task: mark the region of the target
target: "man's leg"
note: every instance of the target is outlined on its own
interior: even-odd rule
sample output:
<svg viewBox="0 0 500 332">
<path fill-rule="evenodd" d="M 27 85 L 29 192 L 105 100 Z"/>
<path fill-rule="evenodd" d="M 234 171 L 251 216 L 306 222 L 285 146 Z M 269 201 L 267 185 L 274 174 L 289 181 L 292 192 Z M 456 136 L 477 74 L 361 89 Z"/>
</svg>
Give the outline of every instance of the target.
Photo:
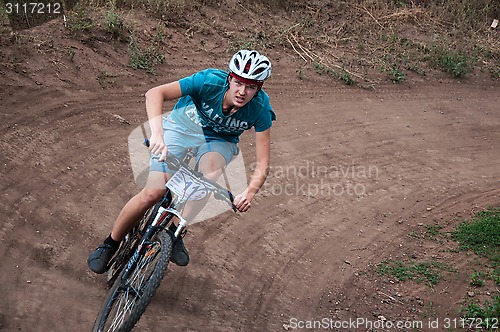
<svg viewBox="0 0 500 332">
<path fill-rule="evenodd" d="M 128 201 L 119 214 L 112 229 L 111 236 L 113 240 L 120 242 L 124 239 L 125 235 L 140 221 L 145 212 L 162 198 L 166 192 L 165 184 L 167 180 L 167 173 L 157 172 L 154 171 L 149 173 L 148 179 L 145 187 L 136 195 Z"/>
<path fill-rule="evenodd" d="M 145 212 L 163 197 L 166 191 L 164 184 L 166 183 L 167 178 L 165 173 L 153 171 L 149 173 L 146 186 L 136 195 L 128 201 L 119 214 L 115 222 L 111 233 L 105 241 L 94 251 L 90 255 L 87 261 L 89 268 L 94 272 L 100 274 L 106 272 L 109 262 L 116 252 L 120 243 L 128 232 L 140 221 Z"/>
<path fill-rule="evenodd" d="M 211 180 L 216 181 L 222 173 L 222 171 L 226 164 L 224 157 L 219 152 L 207 152 L 199 159 L 199 171 L 203 173 L 205 177 Z M 177 265 L 184 266 L 189 263 L 189 255 L 182 239 L 180 237 L 173 247 L 171 260 Z M 209 197 L 203 199 L 198 201 L 188 201 L 185 206 L 183 216 L 189 222 L 193 220 L 206 204 Z M 175 225 L 170 229 L 175 232 Z M 178 224 L 177 218 L 173 221 Z"/>
</svg>

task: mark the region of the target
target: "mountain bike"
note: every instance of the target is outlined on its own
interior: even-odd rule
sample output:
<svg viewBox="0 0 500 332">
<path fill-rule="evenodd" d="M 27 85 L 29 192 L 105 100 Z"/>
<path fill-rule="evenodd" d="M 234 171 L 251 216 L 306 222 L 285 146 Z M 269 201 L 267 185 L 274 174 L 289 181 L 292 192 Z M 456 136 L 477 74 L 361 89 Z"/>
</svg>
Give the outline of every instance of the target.
<svg viewBox="0 0 500 332">
<path fill-rule="evenodd" d="M 234 198 L 230 191 L 216 183 L 207 179 L 200 173 L 189 166 L 189 161 L 194 155 L 192 151 L 188 151 L 186 157 L 181 160 L 170 154 L 166 156 L 165 165 L 175 172 L 166 185 L 167 191 L 163 198 L 146 212 L 141 220 L 126 236 L 115 256 L 109 264 L 107 283 L 111 287 L 94 323 L 93 331 L 115 331 L 124 332 L 132 329 L 145 311 L 161 282 L 167 269 L 173 246 L 182 235 L 188 222 L 181 215 L 182 209 L 189 200 L 200 200 L 211 194 L 217 199 L 227 202 L 236 213 L 237 209 L 233 204 Z M 179 219 L 179 223 L 174 234 L 169 228 L 173 221 L 174 215 Z M 144 142 L 148 147 L 148 140 Z"/>
</svg>

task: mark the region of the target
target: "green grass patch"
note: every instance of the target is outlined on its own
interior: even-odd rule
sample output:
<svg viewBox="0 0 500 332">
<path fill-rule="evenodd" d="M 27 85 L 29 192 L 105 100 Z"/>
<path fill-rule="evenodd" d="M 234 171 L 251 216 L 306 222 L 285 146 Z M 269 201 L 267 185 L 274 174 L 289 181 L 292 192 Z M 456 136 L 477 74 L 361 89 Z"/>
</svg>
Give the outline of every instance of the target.
<svg viewBox="0 0 500 332">
<path fill-rule="evenodd" d="M 438 62 L 441 67 L 448 73 L 455 77 L 465 77 L 473 68 L 475 60 L 473 57 L 464 52 L 454 51 L 449 51 L 449 50 L 442 53 L 439 57 Z"/>
<path fill-rule="evenodd" d="M 430 45 L 425 45 L 418 50 L 420 54 L 418 57 L 419 61 L 423 63 L 427 63 L 431 66 L 437 69 L 445 72 L 456 78 L 461 78 L 467 76 L 474 68 L 478 59 L 478 50 L 465 50 L 459 49 L 445 41 L 435 41 L 437 42 Z"/>
<path fill-rule="evenodd" d="M 377 265 L 375 271 L 380 275 L 386 275 L 391 276 L 400 281 L 405 281 L 412 280 L 418 283 L 426 282 L 429 285 L 434 285 L 438 283 L 442 277 L 442 272 L 451 270 L 448 265 L 436 261 L 420 262 L 421 263 L 411 262 L 407 263 L 390 259 L 382 262 Z"/>
<path fill-rule="evenodd" d="M 466 307 L 462 307 L 461 311 L 461 315 L 465 322 L 470 321 L 475 325 L 471 326 L 475 329 L 484 329 L 487 331 L 497 331 L 500 326 L 500 296 L 496 295 L 498 296 L 494 296 L 491 302 L 487 300 L 481 305 L 473 303 L 469 303 Z"/>
<path fill-rule="evenodd" d="M 500 207 L 492 207 L 485 211 L 479 212 L 472 220 L 463 222 L 458 225 L 452 233 L 452 239 L 459 242 L 459 246 L 461 250 L 468 250 L 472 251 L 478 255 L 487 259 L 492 268 L 492 273 L 480 271 L 475 271 L 471 276 L 471 285 L 478 287 L 482 286 L 486 284 L 486 279 L 489 278 L 495 283 L 500 286 Z M 481 322 L 480 326 L 488 330 L 492 329 L 492 324 L 496 322 L 496 328 L 498 328 L 500 323 L 500 295 L 494 295 L 491 301 L 487 300 L 482 305 L 475 303 L 470 303 L 461 310 L 461 314 L 464 319 L 475 319 L 475 322 Z"/>
<path fill-rule="evenodd" d="M 470 221 L 465 221 L 461 223 L 451 232 L 452 239 L 458 242 L 461 250 L 470 250 L 480 256 L 487 258 L 492 265 L 494 270 L 494 274 L 492 278 L 497 280 L 500 279 L 500 208 L 491 208 L 485 211 L 480 212 Z"/>
<path fill-rule="evenodd" d="M 485 279 L 489 276 L 488 275 L 481 271 L 477 271 L 471 274 L 471 279 L 470 284 L 473 286 L 477 287 L 481 287 L 485 285 L 486 281 Z"/>
</svg>

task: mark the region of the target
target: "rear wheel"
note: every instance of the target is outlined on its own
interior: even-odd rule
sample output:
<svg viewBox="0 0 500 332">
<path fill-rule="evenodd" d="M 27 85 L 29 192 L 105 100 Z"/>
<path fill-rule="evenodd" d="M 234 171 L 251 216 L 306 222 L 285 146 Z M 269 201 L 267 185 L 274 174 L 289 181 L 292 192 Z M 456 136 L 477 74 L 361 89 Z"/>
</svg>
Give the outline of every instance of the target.
<svg viewBox="0 0 500 332">
<path fill-rule="evenodd" d="M 136 266 L 127 279 L 123 279 L 123 270 L 117 279 L 110 290 L 104 303 L 96 319 L 93 331 L 130 331 L 134 326 L 146 309 L 162 280 L 164 276 L 170 258 L 172 247 L 172 240 L 169 234 L 163 231 L 159 231 L 148 245 L 144 253 L 139 259 Z"/>
</svg>

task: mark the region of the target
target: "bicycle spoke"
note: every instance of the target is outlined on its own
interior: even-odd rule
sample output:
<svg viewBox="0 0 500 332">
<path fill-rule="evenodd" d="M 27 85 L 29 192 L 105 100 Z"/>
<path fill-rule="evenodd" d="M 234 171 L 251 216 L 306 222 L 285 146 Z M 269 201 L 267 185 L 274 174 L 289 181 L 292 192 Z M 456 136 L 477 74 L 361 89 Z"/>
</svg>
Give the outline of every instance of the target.
<svg viewBox="0 0 500 332">
<path fill-rule="evenodd" d="M 107 331 L 114 331 L 124 323 L 126 315 L 130 314 L 135 302 L 134 296 L 128 291 L 131 287 L 124 287 L 119 297 L 119 301 L 117 305 L 116 313 L 111 323 L 110 327 Z"/>
<path fill-rule="evenodd" d="M 136 268 L 132 274 L 129 279 L 129 285 L 134 285 L 134 288 L 138 290 L 139 295 L 142 287 L 149 276 L 148 270 L 150 270 L 154 267 L 152 263 L 161 249 L 159 243 L 155 242 L 149 246 L 151 246 L 145 254 L 139 261 Z"/>
<path fill-rule="evenodd" d="M 135 305 L 140 299 L 142 296 L 142 288 L 147 282 L 154 267 L 154 261 L 161 249 L 159 243 L 156 242 L 149 245 L 148 251 L 142 256 L 132 274 L 128 279 L 127 284 L 120 290 L 115 299 L 115 303 L 113 313 L 110 312 L 108 318 L 112 317 L 108 331 L 115 331 L 122 325 L 126 318 L 132 311 Z"/>
<path fill-rule="evenodd" d="M 146 308 L 160 283 L 168 264 L 171 250 L 171 239 L 169 235 L 163 232 L 154 235 L 152 242 L 144 244 L 144 251 L 139 257 L 132 270 L 127 278 L 123 278 L 123 274 L 119 276 L 110 293 L 107 302 L 103 307 L 101 314 L 98 318 L 99 329 L 93 331 L 116 331 L 124 329 L 128 330 L 133 327 Z"/>
</svg>

